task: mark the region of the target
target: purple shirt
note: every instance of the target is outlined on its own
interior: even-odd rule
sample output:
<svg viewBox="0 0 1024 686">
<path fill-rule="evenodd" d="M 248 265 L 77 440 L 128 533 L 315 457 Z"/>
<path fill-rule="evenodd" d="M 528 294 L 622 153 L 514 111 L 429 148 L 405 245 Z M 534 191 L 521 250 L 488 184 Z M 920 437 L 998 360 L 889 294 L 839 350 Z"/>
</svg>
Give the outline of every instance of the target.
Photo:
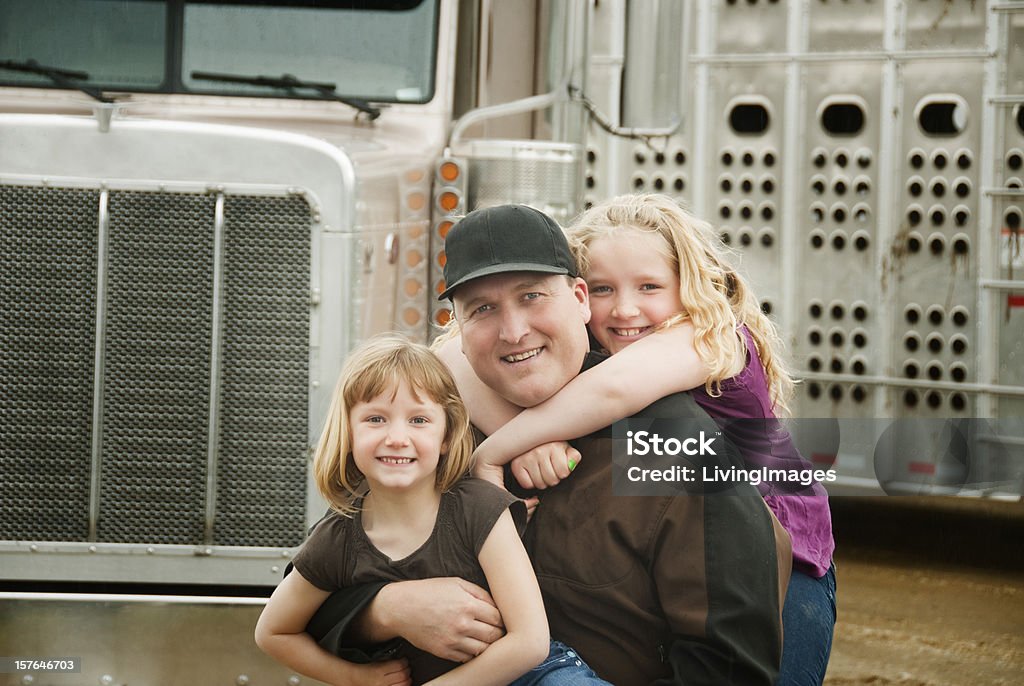
<svg viewBox="0 0 1024 686">
<path fill-rule="evenodd" d="M 710 397 L 703 386 L 693 390 L 693 398 L 721 427 L 725 436 L 738 448 L 746 467 L 766 467 L 774 469 L 811 469 L 812 465 L 801 456 L 789 433 L 774 416 L 766 376 L 752 337 L 744 325 L 741 329 L 746 342 L 748 353 L 746 366 L 739 374 L 722 382 L 720 397 Z M 823 576 L 831 565 L 834 548 L 830 512 L 826 491 L 820 483 L 788 490 L 780 489 L 778 484 L 761 483 L 758 487 L 768 506 L 791 537 L 795 569 L 816 578 Z"/>
</svg>

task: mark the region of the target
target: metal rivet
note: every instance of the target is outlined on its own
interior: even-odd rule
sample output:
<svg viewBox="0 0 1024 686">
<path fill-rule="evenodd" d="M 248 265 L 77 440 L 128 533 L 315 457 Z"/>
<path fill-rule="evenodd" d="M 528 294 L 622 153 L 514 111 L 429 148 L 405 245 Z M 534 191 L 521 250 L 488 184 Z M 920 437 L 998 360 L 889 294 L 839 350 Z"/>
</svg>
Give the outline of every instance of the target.
<svg viewBox="0 0 1024 686">
<path fill-rule="evenodd" d="M 97 551 L 97 547 L 93 545 L 94 546 L 89 546 L 88 550 L 89 550 L 90 553 L 96 553 Z"/>
<path fill-rule="evenodd" d="M 287 682 L 288 686 L 298 686 L 301 682 L 299 677 L 293 675 L 288 678 Z"/>
<path fill-rule="evenodd" d="M 30 551 L 33 552 L 37 552 L 38 550 L 38 546 L 34 544 L 33 544 L 29 546 Z"/>
<path fill-rule="evenodd" d="M 249 683 L 249 677 L 243 673 L 236 678 L 235 683 L 239 686 L 247 686 Z"/>
<path fill-rule="evenodd" d="M 25 685 L 29 685 L 33 683 L 34 683 L 34 679 L 33 675 L 24 675 L 21 680 L 21 683 Z"/>
<path fill-rule="evenodd" d="M 152 547 L 148 547 L 146 551 L 148 555 L 149 554 L 153 554 L 155 553 L 155 549 Z"/>
<path fill-rule="evenodd" d="M 275 573 L 279 573 L 280 569 L 277 565 L 271 567 L 271 572 L 277 574 Z"/>
<path fill-rule="evenodd" d="M 100 677 L 99 682 L 102 686 L 108 686 L 114 682 L 112 675 L 104 675 Z"/>
<path fill-rule="evenodd" d="M 285 550 L 281 552 L 281 557 L 286 559 L 289 558 L 290 554 L 289 551 Z"/>
</svg>

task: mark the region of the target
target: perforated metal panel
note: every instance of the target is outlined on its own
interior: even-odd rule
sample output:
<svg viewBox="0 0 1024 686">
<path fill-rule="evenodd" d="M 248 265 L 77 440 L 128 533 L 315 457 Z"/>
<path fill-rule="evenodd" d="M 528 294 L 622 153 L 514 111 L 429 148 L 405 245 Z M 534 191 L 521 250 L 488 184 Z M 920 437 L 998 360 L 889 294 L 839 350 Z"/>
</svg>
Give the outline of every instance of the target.
<svg viewBox="0 0 1024 686">
<path fill-rule="evenodd" d="M 222 229 L 217 222 L 218 196 L 207 193 L 79 190 L 1 185 L 3 246 L 3 345 L 0 353 L 3 393 L 3 497 L 0 503 L 0 539 L 89 541 L 91 495 L 96 505 L 95 539 L 101 542 L 286 546 L 298 544 L 304 532 L 308 427 L 309 299 L 312 212 L 302 196 L 224 196 Z M 90 494 L 92 465 L 98 467 L 97 492 Z M 100 399 L 99 423 L 94 426 L 94 398 Z M 109 221 L 100 220 L 105 205 Z"/>
<path fill-rule="evenodd" d="M 218 480 L 214 544 L 296 546 L 303 538 L 307 453 L 310 226 L 310 207 L 299 197 L 270 199 L 266 198 L 227 197 L 225 204 L 223 319 Z"/>
<path fill-rule="evenodd" d="M 3 267 L 0 279 L 0 388 L 0 471 L 0 539 L 82 540 L 88 532 L 89 478 L 93 389 L 94 312 L 98 192 L 94 191 L 0 186 L 0 259 Z"/>
</svg>

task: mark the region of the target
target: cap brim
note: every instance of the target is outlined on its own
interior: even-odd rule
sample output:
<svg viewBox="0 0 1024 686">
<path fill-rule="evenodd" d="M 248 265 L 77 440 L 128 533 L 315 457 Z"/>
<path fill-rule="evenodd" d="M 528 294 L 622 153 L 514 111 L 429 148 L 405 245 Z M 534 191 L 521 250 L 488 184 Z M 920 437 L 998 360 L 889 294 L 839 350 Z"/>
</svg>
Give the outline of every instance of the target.
<svg viewBox="0 0 1024 686">
<path fill-rule="evenodd" d="M 446 288 L 438 297 L 439 302 L 451 298 L 452 293 L 459 287 L 472 280 L 495 274 L 511 272 L 536 272 L 550 274 L 568 275 L 569 271 L 564 268 L 550 265 L 533 263 L 503 263 L 496 265 L 491 265 L 472 272 Z"/>
</svg>

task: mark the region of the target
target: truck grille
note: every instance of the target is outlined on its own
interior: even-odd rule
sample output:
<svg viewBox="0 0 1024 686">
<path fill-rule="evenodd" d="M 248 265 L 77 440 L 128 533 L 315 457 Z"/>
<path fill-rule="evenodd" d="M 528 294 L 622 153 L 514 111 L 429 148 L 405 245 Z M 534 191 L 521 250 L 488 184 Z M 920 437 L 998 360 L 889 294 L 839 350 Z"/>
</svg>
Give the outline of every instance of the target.
<svg viewBox="0 0 1024 686">
<path fill-rule="evenodd" d="M 115 191 L 0 185 L 0 230 L 2 234 L 3 345 L 0 354 L 3 425 L 1 539 L 143 543 L 290 546 L 300 543 L 304 532 L 308 420 L 309 305 L 311 213 L 306 200 L 297 196 Z M 99 217 L 104 203 L 110 219 L 104 224 Z M 215 221 L 221 202 L 221 229 Z"/>
</svg>

